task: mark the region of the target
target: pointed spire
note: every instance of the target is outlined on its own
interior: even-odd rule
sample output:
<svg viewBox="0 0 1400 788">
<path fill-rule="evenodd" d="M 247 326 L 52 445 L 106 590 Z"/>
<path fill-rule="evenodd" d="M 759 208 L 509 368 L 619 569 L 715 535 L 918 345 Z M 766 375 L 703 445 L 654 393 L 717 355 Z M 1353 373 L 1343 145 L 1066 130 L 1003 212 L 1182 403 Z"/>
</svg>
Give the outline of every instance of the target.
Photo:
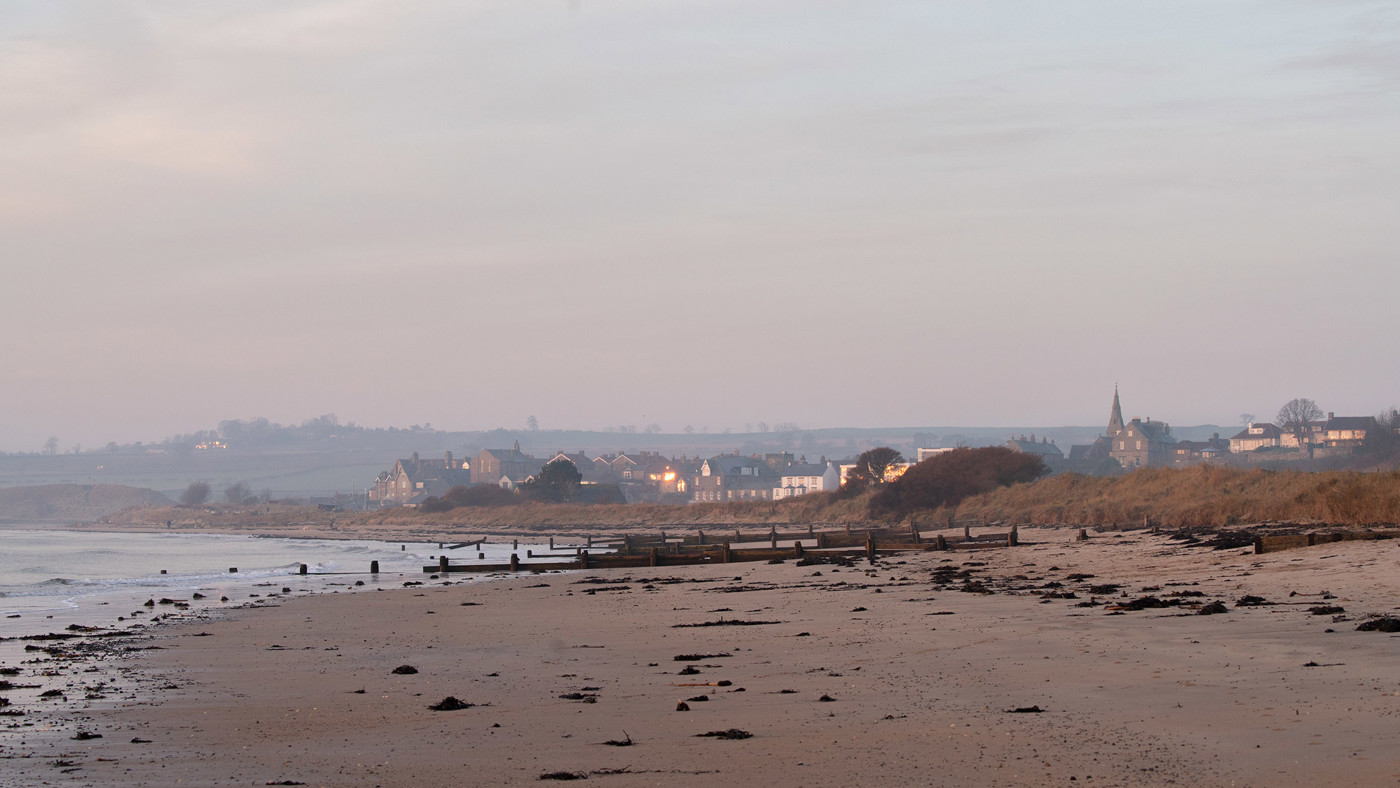
<svg viewBox="0 0 1400 788">
<path fill-rule="evenodd" d="M 1124 422 L 1122 414 L 1118 389 L 1116 383 L 1111 413 L 1107 431 L 1107 435 L 1111 438 L 1116 436 L 1124 427 Z"/>
</svg>

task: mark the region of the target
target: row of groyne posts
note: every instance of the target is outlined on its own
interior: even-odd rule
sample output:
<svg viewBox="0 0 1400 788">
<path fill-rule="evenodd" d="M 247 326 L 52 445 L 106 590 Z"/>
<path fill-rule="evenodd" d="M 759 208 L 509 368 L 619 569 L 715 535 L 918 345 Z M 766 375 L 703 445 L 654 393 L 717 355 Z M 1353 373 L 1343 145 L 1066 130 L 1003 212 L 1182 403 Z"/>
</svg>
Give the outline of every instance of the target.
<svg viewBox="0 0 1400 788">
<path fill-rule="evenodd" d="M 972 550 L 1013 547 L 1019 544 L 1016 525 L 1006 531 L 973 534 L 970 525 L 949 533 L 922 534 L 915 526 L 893 528 L 820 531 L 809 525 L 804 532 L 779 533 L 774 526 L 766 532 L 707 533 L 703 530 L 669 535 L 663 530 L 656 534 L 628 534 L 607 537 L 585 536 L 582 543 L 556 549 L 554 536 L 549 539 L 549 551 L 526 550 L 525 561 L 514 551 L 506 563 L 452 563 L 447 555 L 440 555 L 438 565 L 423 566 L 424 573 L 546 571 L 584 569 L 671 566 L 762 561 L 791 558 L 802 559 L 808 552 L 829 556 L 870 556 L 917 551 Z"/>
</svg>

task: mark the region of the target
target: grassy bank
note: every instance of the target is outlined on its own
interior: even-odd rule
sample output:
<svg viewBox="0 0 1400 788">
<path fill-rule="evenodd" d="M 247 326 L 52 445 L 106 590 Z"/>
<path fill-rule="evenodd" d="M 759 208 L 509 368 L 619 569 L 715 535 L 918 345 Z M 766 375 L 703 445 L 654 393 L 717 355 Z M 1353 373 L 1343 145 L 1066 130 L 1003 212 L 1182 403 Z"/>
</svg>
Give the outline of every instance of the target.
<svg viewBox="0 0 1400 788">
<path fill-rule="evenodd" d="M 1311 521 L 1356 525 L 1400 523 L 1400 472 L 1318 472 L 1247 470 L 1207 466 L 1182 469 L 1148 468 L 1113 479 L 1063 474 L 1031 483 L 1001 489 L 965 501 L 957 510 L 957 520 L 1027 524 L 1062 524 L 1088 526 L 1141 524 L 1146 516 L 1155 524 L 1186 527 L 1214 527 L 1270 521 Z M 946 509 L 920 516 L 920 522 L 947 519 Z"/>
</svg>

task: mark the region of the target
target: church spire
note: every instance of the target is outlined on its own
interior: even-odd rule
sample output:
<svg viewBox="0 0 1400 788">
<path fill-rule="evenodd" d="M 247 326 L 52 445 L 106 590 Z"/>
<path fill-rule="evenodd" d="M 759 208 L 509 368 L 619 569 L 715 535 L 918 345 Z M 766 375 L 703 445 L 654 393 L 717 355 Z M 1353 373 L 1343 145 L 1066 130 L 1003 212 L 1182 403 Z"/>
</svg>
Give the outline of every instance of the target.
<svg viewBox="0 0 1400 788">
<path fill-rule="evenodd" d="M 1108 437 L 1113 438 L 1124 428 L 1124 424 L 1117 385 L 1115 383 L 1115 389 L 1111 413 L 1107 431 Z"/>
</svg>

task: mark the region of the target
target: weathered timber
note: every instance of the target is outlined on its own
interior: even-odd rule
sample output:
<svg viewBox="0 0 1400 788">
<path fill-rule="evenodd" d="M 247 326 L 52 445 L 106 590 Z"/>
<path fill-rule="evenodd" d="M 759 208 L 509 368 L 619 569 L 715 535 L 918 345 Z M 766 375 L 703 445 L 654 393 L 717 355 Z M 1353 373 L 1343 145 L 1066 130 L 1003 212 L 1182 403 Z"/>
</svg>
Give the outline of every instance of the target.
<svg viewBox="0 0 1400 788">
<path fill-rule="evenodd" d="M 1365 541 L 1384 540 L 1400 538 L 1400 530 L 1387 529 L 1382 530 L 1348 531 L 1325 533 L 1315 533 L 1288 535 L 1264 536 L 1255 538 L 1255 553 L 1274 552 L 1346 541 Z"/>
</svg>

